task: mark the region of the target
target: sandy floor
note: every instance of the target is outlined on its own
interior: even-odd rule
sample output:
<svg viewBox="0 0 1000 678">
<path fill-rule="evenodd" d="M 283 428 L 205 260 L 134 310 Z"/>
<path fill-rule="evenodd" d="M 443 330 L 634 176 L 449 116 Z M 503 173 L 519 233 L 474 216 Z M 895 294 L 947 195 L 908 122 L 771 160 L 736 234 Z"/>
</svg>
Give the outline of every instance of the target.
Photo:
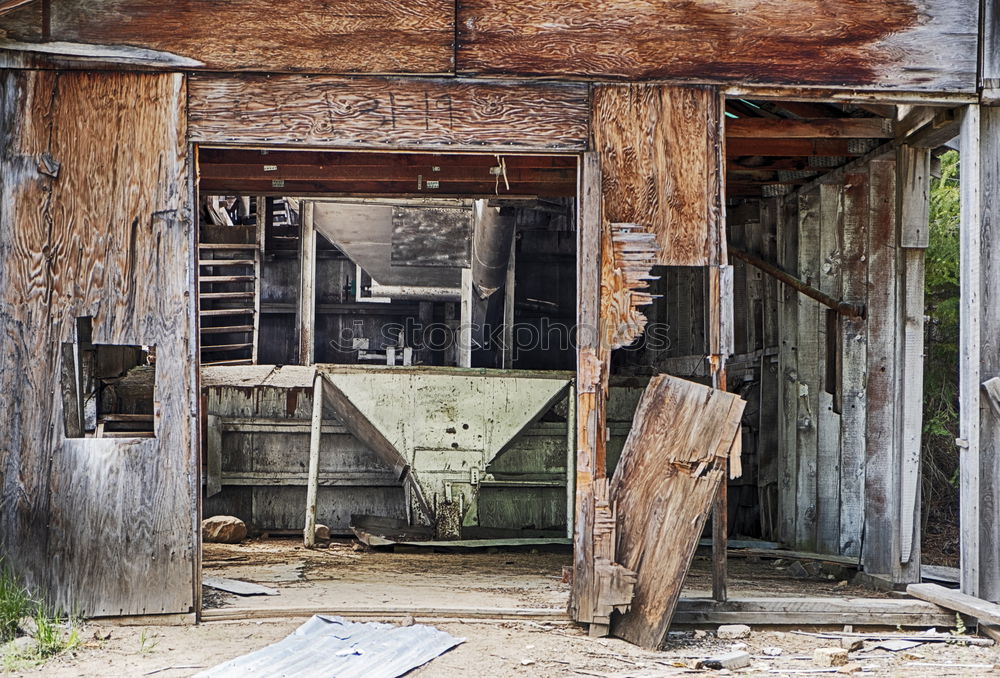
<svg viewBox="0 0 1000 678">
<path fill-rule="evenodd" d="M 206 590 L 206 608 L 319 606 L 335 608 L 383 606 L 423 608 L 538 608 L 561 612 L 567 603 L 568 585 L 562 581 L 563 568 L 571 563 L 569 553 L 487 552 L 452 554 L 358 551 L 347 541 L 334 542 L 330 548 L 310 552 L 292 540 L 269 540 L 233 545 L 205 545 L 205 576 L 220 576 L 258 582 L 280 590 L 277 596 L 246 598 Z M 722 675 L 718 672 L 691 670 L 692 661 L 735 649 L 734 642 L 718 640 L 711 629 L 674 631 L 663 652 L 646 652 L 621 640 L 589 638 L 580 628 L 566 622 L 524 621 L 437 620 L 431 624 L 467 641 L 408 675 L 422 678 L 599 676 L 616 678 L 685 675 Z M 91 623 L 83 629 L 83 646 L 44 665 L 10 675 L 63 677 L 150 676 L 169 678 L 194 675 L 198 671 L 280 640 L 305 620 L 279 618 L 254 621 L 214 621 L 195 626 L 122 627 Z M 999 649 L 927 643 L 906 651 L 890 652 L 866 641 L 864 648 L 851 652 L 851 661 L 869 676 L 920 678 L 991 675 L 1000 659 Z M 878 593 L 843 583 L 825 573 L 808 580 L 793 579 L 785 569 L 787 564 L 730 560 L 731 595 L 874 596 Z M 811 660 L 815 648 L 837 646 L 837 642 L 785 631 L 755 629 L 751 637 L 735 645 L 752 656 L 753 665 L 732 675 L 823 675 Z M 708 559 L 698 557 L 687 582 L 686 596 L 708 589 Z"/>
<path fill-rule="evenodd" d="M 696 639 L 691 631 L 672 638 L 664 652 L 649 653 L 617 639 L 591 639 L 574 626 L 562 623 L 470 623 L 448 622 L 433 625 L 454 635 L 466 638 L 466 642 L 408 675 L 418 678 L 517 677 L 612 676 L 616 678 L 686 675 L 715 676 L 719 672 L 686 669 L 689 661 L 732 650 L 733 642 L 716 640 L 711 634 Z M 152 675 L 164 678 L 186 677 L 215 664 L 275 642 L 295 629 L 304 620 L 264 620 L 257 622 L 212 622 L 193 627 L 87 627 L 87 635 L 111 633 L 109 640 L 90 640 L 83 649 L 52 660 L 42 668 L 15 674 L 19 676 L 50 676 L 54 678 Z M 863 668 L 865 676 L 925 678 L 996 675 L 992 668 L 1000 659 L 997 648 L 962 647 L 928 643 L 908 651 L 895 653 L 872 648 L 873 643 L 867 643 L 867 650 L 851 652 L 851 663 Z M 785 632 L 764 631 L 753 633 L 743 649 L 753 656 L 753 666 L 732 673 L 749 676 L 797 675 L 816 670 L 811 658 L 814 648 L 831 646 L 831 641 Z M 781 656 L 767 656 L 765 648 L 781 648 Z"/>
</svg>

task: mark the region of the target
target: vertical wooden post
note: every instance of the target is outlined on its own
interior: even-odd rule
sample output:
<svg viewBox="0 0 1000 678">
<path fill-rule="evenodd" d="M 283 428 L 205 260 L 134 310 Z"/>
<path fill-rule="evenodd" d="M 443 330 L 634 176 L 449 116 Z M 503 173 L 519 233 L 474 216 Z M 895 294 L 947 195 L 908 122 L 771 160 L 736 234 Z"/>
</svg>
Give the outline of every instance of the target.
<svg viewBox="0 0 1000 678">
<path fill-rule="evenodd" d="M 894 582 L 920 582 L 920 493 L 923 388 L 924 316 L 924 257 L 929 235 L 929 205 L 930 151 L 903 145 L 897 151 L 897 203 L 901 253 L 900 270 L 901 337 L 899 363 L 899 431 L 897 435 L 897 468 L 899 488 L 898 518 L 898 538 L 894 538 Z"/>
<path fill-rule="evenodd" d="M 732 303 L 733 267 L 720 265 L 708 267 L 708 318 L 709 348 L 713 387 L 725 391 L 727 386 L 726 360 L 732 348 Z M 728 472 L 723 478 L 713 504 L 712 525 L 713 540 L 712 545 L 712 576 L 713 598 L 719 602 L 727 600 L 728 499 Z"/>
<path fill-rule="evenodd" d="M 574 534 L 576 499 L 576 396 L 576 390 L 572 382 L 568 388 L 567 402 L 566 467 L 566 498 L 567 538 L 573 539 Z"/>
<path fill-rule="evenodd" d="M 314 201 L 302 201 L 302 218 L 300 244 L 300 290 L 298 310 L 299 345 L 299 362 L 303 365 L 310 365 L 314 363 L 315 310 L 316 290 L 315 286 L 316 264 L 316 233 L 313 225 L 315 205 Z"/>
<path fill-rule="evenodd" d="M 460 322 L 458 335 L 459 339 L 458 354 L 458 367 L 471 367 L 473 310 L 473 298 L 474 294 L 471 269 L 462 269 L 461 282 Z"/>
<path fill-rule="evenodd" d="M 797 427 L 798 379 L 797 290 L 780 283 L 778 291 L 779 313 L 779 373 L 780 423 L 778 484 L 779 492 L 779 538 L 794 545 L 799 517 L 796 500 L 796 486 L 798 459 L 796 451 Z M 798 272 L 798 199 L 793 196 L 786 196 L 778 202 L 777 250 L 782 269 L 794 275 Z"/>
<path fill-rule="evenodd" d="M 320 444 L 322 433 L 323 391 L 323 376 L 317 372 L 314 377 L 313 388 L 313 404 L 310 435 L 308 477 L 305 524 L 304 531 L 304 545 L 308 548 L 315 546 L 315 535 L 317 508 Z"/>
<path fill-rule="evenodd" d="M 983 391 L 983 384 L 1000 375 L 1000 264 L 997 255 L 1000 220 L 996 206 L 1000 198 L 1000 106 L 968 106 L 963 115 L 961 157 L 961 304 L 960 327 L 960 431 L 958 440 L 960 459 L 960 489 L 961 583 L 963 592 L 992 601 L 1000 600 L 1000 443 L 1000 419 L 990 394 Z"/>
<path fill-rule="evenodd" d="M 601 170 L 598 153 L 585 153 L 581 162 L 578 194 L 577 257 L 577 340 L 576 415 L 577 436 L 575 524 L 573 542 L 573 585 L 570 605 L 573 619 L 587 623 L 593 620 L 593 559 L 594 479 L 597 472 L 599 449 L 605 434 L 602 397 L 601 329 L 599 325 L 601 262 Z"/>
</svg>

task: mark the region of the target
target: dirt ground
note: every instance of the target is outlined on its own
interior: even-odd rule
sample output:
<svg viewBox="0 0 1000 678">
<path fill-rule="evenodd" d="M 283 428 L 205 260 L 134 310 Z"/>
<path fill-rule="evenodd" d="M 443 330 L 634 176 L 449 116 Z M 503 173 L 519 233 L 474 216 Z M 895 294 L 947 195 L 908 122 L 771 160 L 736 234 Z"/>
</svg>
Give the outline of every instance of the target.
<svg viewBox="0 0 1000 678">
<path fill-rule="evenodd" d="M 205 575 L 254 581 L 279 590 L 279 595 L 245 598 L 205 589 L 206 611 L 240 607 L 323 607 L 504 608 L 564 611 L 569 590 L 561 575 L 571 559 L 568 552 L 400 553 L 358 550 L 347 540 L 333 542 L 329 548 L 310 552 L 291 540 L 271 540 L 232 545 L 206 545 L 204 555 Z M 749 638 L 736 641 L 715 638 L 715 628 L 674 630 L 662 652 L 648 652 L 615 638 L 589 638 L 582 629 L 566 621 L 507 621 L 432 619 L 417 615 L 416 622 L 429 624 L 465 639 L 464 643 L 408 675 L 419 678 L 600 676 L 617 678 L 685 675 L 698 676 L 733 675 L 760 676 L 837 675 L 837 669 L 821 669 L 812 662 L 815 648 L 839 646 L 839 641 L 798 633 L 820 630 L 755 628 Z M 40 666 L 15 672 L 8 675 L 65 677 L 148 676 L 167 678 L 183 677 L 280 640 L 305 621 L 302 617 L 210 622 L 194 626 L 123 627 L 90 622 L 82 630 L 83 645 Z M 896 653 L 879 647 L 872 640 L 850 653 L 850 664 L 863 672 L 856 675 L 916 678 L 992 675 L 1000 659 L 1000 649 L 928 642 Z M 790 578 L 786 562 L 730 560 L 730 590 L 733 595 L 869 596 L 884 595 L 849 584 L 826 572 L 806 580 Z M 694 662 L 736 649 L 751 655 L 751 666 L 730 672 L 692 669 Z M 697 557 L 684 593 L 693 596 L 709 587 L 708 559 Z M 398 616 L 383 621 L 400 623 Z"/>
</svg>

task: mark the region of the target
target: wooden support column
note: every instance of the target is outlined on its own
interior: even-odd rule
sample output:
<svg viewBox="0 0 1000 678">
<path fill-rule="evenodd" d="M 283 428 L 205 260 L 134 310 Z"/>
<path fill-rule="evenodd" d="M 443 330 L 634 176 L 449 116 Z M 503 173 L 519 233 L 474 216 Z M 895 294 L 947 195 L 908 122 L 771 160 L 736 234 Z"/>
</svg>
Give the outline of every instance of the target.
<svg viewBox="0 0 1000 678">
<path fill-rule="evenodd" d="M 308 479 L 304 534 L 304 545 L 308 548 L 315 547 L 315 530 L 316 526 L 320 447 L 322 432 L 322 417 L 323 411 L 324 377 L 317 372 L 314 377 L 312 398 L 313 402 L 310 436 Z"/>
<path fill-rule="evenodd" d="M 1000 265 L 1000 218 L 997 207 L 1000 196 L 1000 106 L 968 106 L 963 114 L 961 156 L 961 268 L 960 355 L 960 430 L 958 442 L 960 458 L 961 592 L 995 602 L 1000 600 L 1000 440 L 1000 417 L 992 393 L 984 389 L 984 384 L 1000 375 Z"/>
<path fill-rule="evenodd" d="M 920 581 L 920 510 L 924 327 L 924 260 L 929 234 L 930 150 L 902 145 L 897 151 L 897 218 L 900 236 L 900 274 L 899 291 L 901 333 L 899 337 L 898 426 L 895 469 L 897 474 L 898 492 L 896 531 L 893 541 L 893 581 L 907 583 Z"/>
<path fill-rule="evenodd" d="M 587 153 L 582 157 L 578 197 L 579 212 L 577 234 L 577 376 L 576 391 L 577 411 L 576 497 L 573 563 L 574 574 L 570 608 L 573 619 L 588 624 L 592 619 L 594 606 L 593 591 L 593 486 L 596 473 L 604 474 L 604 459 L 603 454 L 606 422 L 603 407 L 603 382 L 599 324 L 601 259 L 601 171 L 598 153 Z"/>
<path fill-rule="evenodd" d="M 473 288 L 472 273 L 471 269 L 466 268 L 461 271 L 461 291 L 460 318 L 458 334 L 458 356 L 457 363 L 459 367 L 471 367 L 472 354 L 473 305 L 475 292 Z"/>
<path fill-rule="evenodd" d="M 779 539 L 788 543 L 795 543 L 799 516 L 796 501 L 796 483 L 798 462 L 796 442 L 797 436 L 798 367 L 797 298 L 798 292 L 787 285 L 781 285 L 778 290 L 779 372 L 780 429 L 778 482 L 779 500 Z M 798 271 L 798 199 L 794 196 L 786 196 L 778 202 L 777 251 L 781 268 L 795 276 Z"/>
<path fill-rule="evenodd" d="M 314 361 L 315 336 L 316 248 L 316 234 L 313 224 L 315 205 L 314 201 L 303 201 L 302 206 L 302 217 L 300 243 L 300 262 L 301 266 L 299 303 L 298 309 L 299 347 L 299 362 L 303 365 L 311 365 Z"/>
</svg>

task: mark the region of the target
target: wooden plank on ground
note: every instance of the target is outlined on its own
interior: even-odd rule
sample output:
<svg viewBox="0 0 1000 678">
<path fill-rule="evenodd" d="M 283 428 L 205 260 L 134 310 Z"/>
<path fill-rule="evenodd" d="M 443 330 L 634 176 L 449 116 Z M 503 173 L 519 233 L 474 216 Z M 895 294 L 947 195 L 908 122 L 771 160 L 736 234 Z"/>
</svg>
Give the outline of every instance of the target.
<svg viewBox="0 0 1000 678">
<path fill-rule="evenodd" d="M 576 0 L 507 2 L 502 0 L 464 0 L 459 4 L 457 69 L 461 73 L 516 73 L 526 75 L 581 75 L 635 79 L 669 79 L 871 88 L 975 91 L 977 71 L 977 12 L 957 0 L 904 1 L 874 4 L 865 0 L 769 0 L 747 4 L 694 0 L 690 2 L 636 2 L 629 0 Z"/>
<path fill-rule="evenodd" d="M 604 85 L 594 88 L 593 115 L 594 148 L 601 156 L 604 219 L 612 223 L 633 223 L 655 234 L 660 248 L 656 263 L 675 266 L 701 266 L 716 263 L 718 243 L 723 237 L 717 197 L 712 189 L 719 181 L 718 153 L 720 104 L 717 89 L 704 87 L 679 87 L 637 84 L 633 85 Z"/>
<path fill-rule="evenodd" d="M 744 623 L 750 625 L 834 625 L 928 627 L 926 626 L 949 627 L 955 623 L 954 615 L 935 605 L 918 600 L 875 598 L 818 598 L 732 598 L 722 604 L 707 598 L 681 598 L 677 606 L 674 620 L 676 624 L 723 624 Z"/>
<path fill-rule="evenodd" d="M 190 136 L 196 142 L 289 145 L 336 148 L 430 149 L 496 151 L 587 150 L 589 140 L 589 87 L 584 84 L 534 83 L 431 79 L 345 78 L 330 76 L 233 76 L 200 74 L 191 76 L 189 84 Z"/>
<path fill-rule="evenodd" d="M 724 481 L 727 457 L 737 438 L 744 402 L 738 396 L 670 376 L 654 376 L 643 395 L 611 486 L 611 500 L 617 511 L 617 562 L 638 574 L 630 609 L 612 624 L 613 634 L 647 648 L 658 648 L 664 640 L 681 588 L 720 483 Z"/>
<path fill-rule="evenodd" d="M 130 46 L 161 51 L 203 62 L 204 68 L 217 71 L 240 70 L 266 72 L 363 73 L 451 73 L 454 66 L 454 3 L 449 0 L 341 0 L 328 7 L 306 0 L 287 0 L 276 14 L 274 5 L 264 0 L 241 0 L 234 2 L 194 2 L 166 4 L 152 0 L 103 0 L 97 4 L 82 0 L 69 0 L 53 3 L 45 26 L 52 41 L 111 46 Z M 40 26 L 23 25 L 22 17 L 7 34 L 11 38 L 30 40 Z M 0 29 L 8 29 L 9 17 L 0 18 Z M 239 32 L 230 39 L 223 37 L 233 29 Z"/>
<path fill-rule="evenodd" d="M 1000 624 L 1000 605 L 988 602 L 976 597 L 965 594 L 957 590 L 930 583 L 917 583 L 908 585 L 906 590 L 909 595 L 927 601 L 956 612 L 969 615 L 989 624 Z"/>
</svg>

